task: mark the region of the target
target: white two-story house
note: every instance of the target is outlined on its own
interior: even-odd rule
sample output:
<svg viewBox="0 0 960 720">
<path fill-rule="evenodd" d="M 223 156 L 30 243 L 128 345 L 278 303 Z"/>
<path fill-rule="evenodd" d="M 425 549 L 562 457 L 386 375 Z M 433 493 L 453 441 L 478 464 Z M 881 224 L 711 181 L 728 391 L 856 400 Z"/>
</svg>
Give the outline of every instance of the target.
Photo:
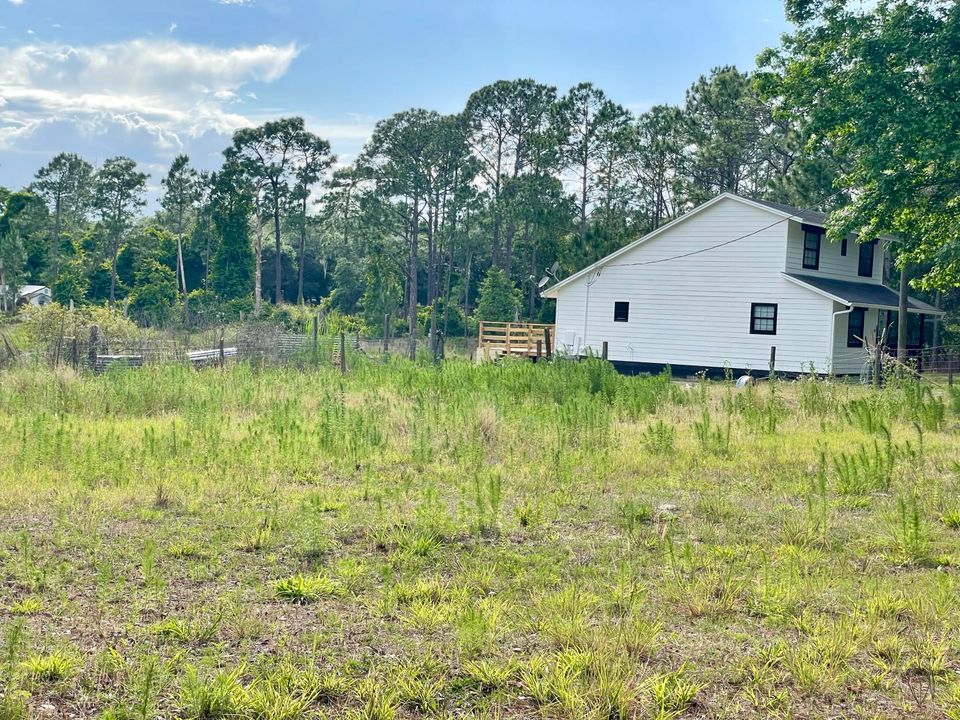
<svg viewBox="0 0 960 720">
<path fill-rule="evenodd" d="M 776 372 L 858 374 L 868 359 L 865 338 L 872 346 L 879 330 L 896 322 L 899 295 L 882 283 L 884 240 L 830 242 L 824 234 L 825 214 L 724 193 L 552 286 L 543 295 L 556 299 L 555 349 L 572 354 L 600 353 L 605 342 L 609 359 L 623 371 L 653 370 L 667 366 L 680 373 L 715 370 L 766 372 L 774 347 Z M 942 313 L 927 303 L 910 297 L 909 312 L 920 315 L 921 337 L 924 319 L 939 317 Z"/>
</svg>

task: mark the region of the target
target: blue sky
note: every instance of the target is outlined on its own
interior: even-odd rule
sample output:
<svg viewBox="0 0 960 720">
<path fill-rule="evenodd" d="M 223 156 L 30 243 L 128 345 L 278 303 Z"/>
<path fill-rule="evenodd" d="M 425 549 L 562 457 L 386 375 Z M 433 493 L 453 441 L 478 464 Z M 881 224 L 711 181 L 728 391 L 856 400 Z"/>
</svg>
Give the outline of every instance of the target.
<svg viewBox="0 0 960 720">
<path fill-rule="evenodd" d="M 77 151 L 95 163 L 117 154 L 129 154 L 145 166 L 155 188 L 173 155 L 186 151 L 200 167 L 215 167 L 233 129 L 283 115 L 303 115 L 312 130 L 329 139 L 343 163 L 355 157 L 376 120 L 410 107 L 425 107 L 443 112 L 459 111 L 472 91 L 494 80 L 529 77 L 557 86 L 561 92 L 577 82 L 591 80 L 616 101 L 638 112 L 656 103 L 682 101 L 685 89 L 700 75 L 723 63 L 751 69 L 756 54 L 787 30 L 782 0 L 608 0 L 593 2 L 505 0 L 470 1 L 462 0 L 163 0 L 0 0 L 0 185 L 15 187 L 28 183 L 35 170 L 59 150 Z"/>
</svg>

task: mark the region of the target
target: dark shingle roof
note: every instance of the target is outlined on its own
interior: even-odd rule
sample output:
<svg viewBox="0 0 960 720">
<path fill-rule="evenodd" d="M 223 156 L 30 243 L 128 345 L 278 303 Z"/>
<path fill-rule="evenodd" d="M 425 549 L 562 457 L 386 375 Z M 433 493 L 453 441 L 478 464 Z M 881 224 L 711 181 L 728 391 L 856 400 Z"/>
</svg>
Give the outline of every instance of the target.
<svg viewBox="0 0 960 720">
<path fill-rule="evenodd" d="M 822 212 L 812 210 L 808 210 L 780 203 L 764 200 L 751 199 L 752 201 L 778 211 L 784 212 L 800 218 L 805 222 L 819 226 L 824 226 L 827 219 L 827 214 Z"/>
<path fill-rule="evenodd" d="M 844 300 L 845 304 L 854 305 L 879 307 L 894 310 L 898 308 L 898 292 L 879 284 L 836 279 L 802 274 L 786 273 L 787 276 Z M 908 301 L 908 308 L 916 312 L 938 314 L 942 313 L 930 304 L 909 296 Z"/>
</svg>

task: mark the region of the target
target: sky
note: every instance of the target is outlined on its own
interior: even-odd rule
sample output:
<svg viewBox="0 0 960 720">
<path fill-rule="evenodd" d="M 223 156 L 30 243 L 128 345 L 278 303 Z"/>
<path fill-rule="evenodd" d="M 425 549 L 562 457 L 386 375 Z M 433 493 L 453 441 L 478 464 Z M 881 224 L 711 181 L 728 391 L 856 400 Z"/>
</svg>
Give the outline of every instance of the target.
<svg viewBox="0 0 960 720">
<path fill-rule="evenodd" d="M 199 168 L 216 169 L 235 129 L 284 116 L 303 115 L 309 129 L 330 141 L 341 165 L 355 159 L 377 120 L 414 106 L 450 113 L 461 110 L 471 92 L 495 80 L 528 77 L 564 90 L 582 81 L 594 82 L 612 99 L 638 113 L 657 103 L 681 103 L 688 86 L 713 67 L 730 64 L 752 69 L 757 54 L 789 30 L 781 0 L 297 0 L 0 0 L 0 186 L 15 188 L 28 184 L 36 170 L 60 151 L 76 152 L 95 164 L 115 155 L 133 156 L 151 176 L 149 184 L 155 194 L 173 156 L 185 151 Z"/>
</svg>

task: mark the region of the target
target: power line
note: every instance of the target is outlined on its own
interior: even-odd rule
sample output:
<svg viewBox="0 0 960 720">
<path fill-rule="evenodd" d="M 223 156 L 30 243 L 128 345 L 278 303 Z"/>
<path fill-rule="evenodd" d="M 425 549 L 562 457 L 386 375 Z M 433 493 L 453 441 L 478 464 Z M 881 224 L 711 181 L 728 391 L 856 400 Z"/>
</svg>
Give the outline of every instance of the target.
<svg viewBox="0 0 960 720">
<path fill-rule="evenodd" d="M 745 234 L 723 242 L 704 248 L 677 255 L 659 259 L 640 262 L 626 263 L 618 263 L 601 266 L 598 270 L 610 267 L 626 267 L 651 265 L 686 258 L 717 249 L 756 235 L 780 224 L 789 221 L 793 216 L 782 218 L 766 226 Z M 822 204 L 829 201 L 841 193 L 838 191 L 825 198 L 820 204 Z"/>
</svg>

